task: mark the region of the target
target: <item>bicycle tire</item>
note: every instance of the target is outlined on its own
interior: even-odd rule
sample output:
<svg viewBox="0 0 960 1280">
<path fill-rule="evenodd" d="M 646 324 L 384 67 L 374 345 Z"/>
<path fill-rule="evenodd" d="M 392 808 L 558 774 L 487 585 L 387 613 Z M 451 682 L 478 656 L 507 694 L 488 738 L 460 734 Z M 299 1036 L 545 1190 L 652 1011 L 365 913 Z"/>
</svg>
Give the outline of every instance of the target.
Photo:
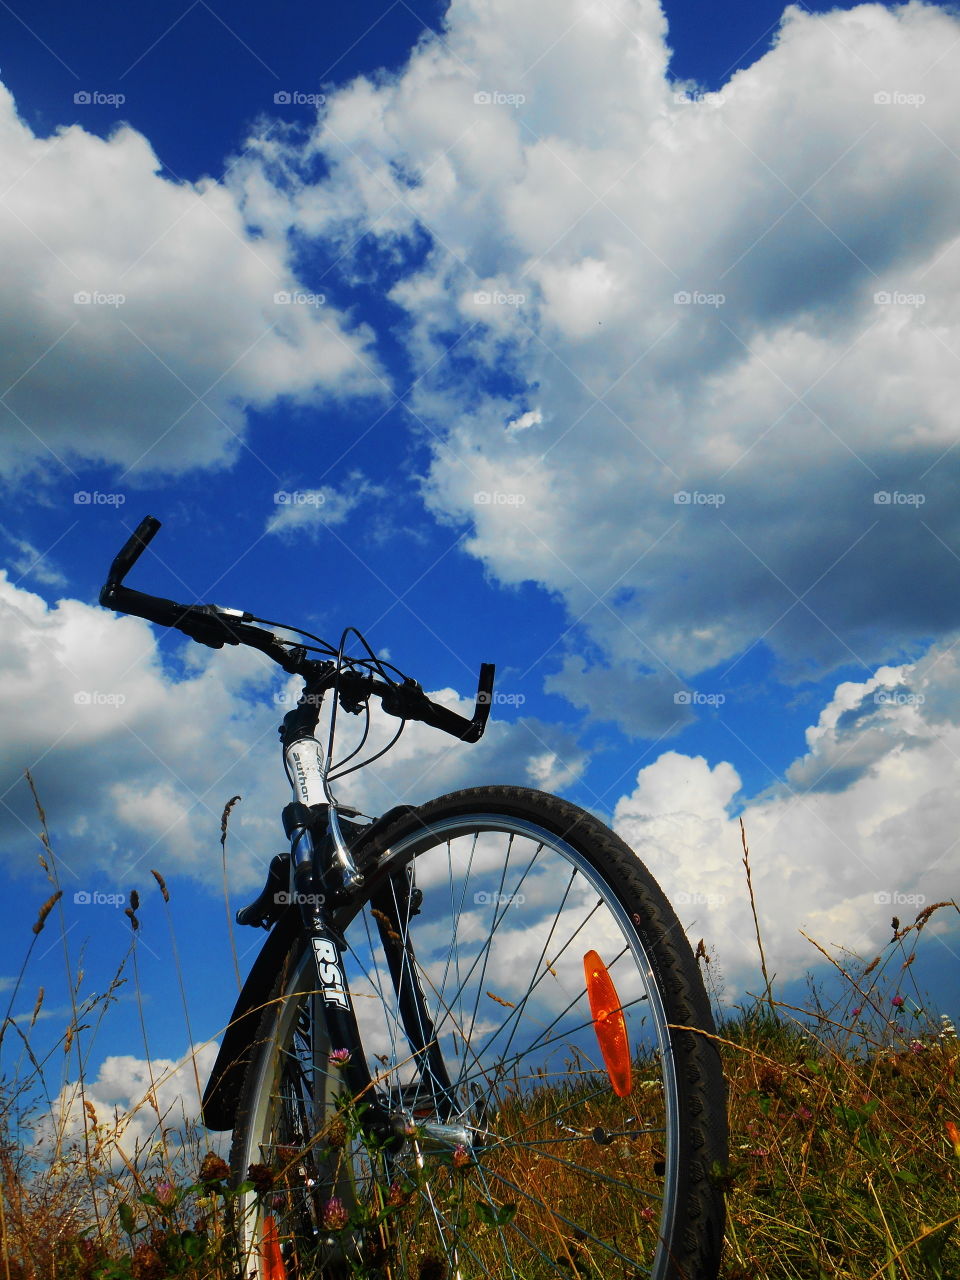
<svg viewBox="0 0 960 1280">
<path fill-rule="evenodd" d="M 347 944 L 343 957 L 377 1097 L 407 1122 L 408 1137 L 399 1151 L 371 1141 L 362 1128 L 362 1104 L 343 1100 L 317 1002 L 312 958 L 295 938 L 264 1014 L 238 1104 L 231 1163 L 239 1180 L 253 1163 L 272 1169 L 273 1191 L 247 1194 L 242 1207 L 249 1274 L 261 1279 L 334 1275 L 482 1277 L 713 1280 L 719 1269 L 725 1218 L 719 1174 L 728 1158 L 725 1089 L 707 997 L 690 946 L 666 897 L 631 849 L 596 818 L 564 800 L 528 789 L 496 786 L 445 795 L 362 836 L 356 854 L 367 875 L 364 899 L 335 918 Z M 410 941 L 430 1017 L 431 1044 L 441 1051 L 453 1090 L 439 1090 L 404 1024 L 371 919 L 385 893 L 396 900 L 403 945 Z M 598 955 L 614 989 L 613 1024 L 621 1017 L 629 1040 L 629 1084 L 618 1078 L 599 1037 L 612 1010 L 591 1011 L 584 965 Z M 263 1238 L 267 1216 L 274 1220 L 283 1270 L 270 1271 Z M 468 1141 L 452 1145 L 461 1128 Z"/>
</svg>

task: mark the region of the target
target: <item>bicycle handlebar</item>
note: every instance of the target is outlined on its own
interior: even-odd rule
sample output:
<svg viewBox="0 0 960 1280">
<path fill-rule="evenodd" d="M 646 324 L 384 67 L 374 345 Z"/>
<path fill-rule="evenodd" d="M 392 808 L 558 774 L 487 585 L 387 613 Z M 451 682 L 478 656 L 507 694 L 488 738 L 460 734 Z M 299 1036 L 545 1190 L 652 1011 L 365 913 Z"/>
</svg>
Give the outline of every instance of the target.
<svg viewBox="0 0 960 1280">
<path fill-rule="evenodd" d="M 104 595 L 119 586 L 124 578 L 161 526 L 161 522 L 149 515 L 144 518 L 113 560 L 106 583 L 101 593 L 101 603 L 104 603 Z"/>
<path fill-rule="evenodd" d="M 159 625 L 179 630 L 194 640 L 214 648 L 222 648 L 224 644 L 245 644 L 260 650 L 292 674 L 316 674 L 317 661 L 298 656 L 295 651 L 303 648 L 258 627 L 249 625 L 250 614 L 213 605 L 185 605 L 123 586 L 123 580 L 161 527 L 160 521 L 148 514 L 140 523 L 115 557 L 99 597 L 100 604 L 117 612 L 142 617 Z M 408 679 L 401 684 L 391 684 L 365 677 L 368 690 L 379 697 L 384 711 L 402 719 L 416 719 L 466 742 L 477 742 L 483 734 L 491 707 L 495 669 L 494 664 L 482 663 L 480 670 L 474 713 L 471 720 L 430 700 L 416 681 Z"/>
</svg>

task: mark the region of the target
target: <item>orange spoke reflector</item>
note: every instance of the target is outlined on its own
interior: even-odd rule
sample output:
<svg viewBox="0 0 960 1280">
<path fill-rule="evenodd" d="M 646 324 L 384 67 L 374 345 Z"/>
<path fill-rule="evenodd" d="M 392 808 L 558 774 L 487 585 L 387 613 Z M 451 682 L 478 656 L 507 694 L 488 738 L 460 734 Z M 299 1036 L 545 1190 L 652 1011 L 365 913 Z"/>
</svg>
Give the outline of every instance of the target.
<svg viewBox="0 0 960 1280">
<path fill-rule="evenodd" d="M 627 1097 L 632 1089 L 629 1039 L 620 1001 L 613 981 L 598 953 L 592 950 L 583 956 L 586 986 L 594 1028 L 613 1091 L 619 1097 Z"/>
<path fill-rule="evenodd" d="M 287 1273 L 280 1249 L 279 1237 L 274 1217 L 270 1215 L 264 1217 L 261 1230 L 261 1260 L 263 1268 L 263 1280 L 286 1280 Z"/>
</svg>

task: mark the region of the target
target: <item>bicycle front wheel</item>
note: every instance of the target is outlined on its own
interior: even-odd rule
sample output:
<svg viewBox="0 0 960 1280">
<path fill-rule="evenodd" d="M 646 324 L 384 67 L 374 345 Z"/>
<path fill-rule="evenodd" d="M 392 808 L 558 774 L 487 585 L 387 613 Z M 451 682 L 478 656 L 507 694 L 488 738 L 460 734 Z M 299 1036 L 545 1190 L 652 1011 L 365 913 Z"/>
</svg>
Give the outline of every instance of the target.
<svg viewBox="0 0 960 1280">
<path fill-rule="evenodd" d="M 277 1171 L 272 1194 L 251 1196 L 245 1219 L 251 1275 L 299 1277 L 341 1274 L 474 1280 L 484 1277 L 706 1280 L 718 1274 L 724 1208 L 716 1174 L 726 1161 L 725 1093 L 709 1007 L 690 947 L 664 895 L 635 855 L 602 823 L 566 801 L 521 788 L 494 787 L 454 793 L 407 813 L 360 844 L 367 879 L 364 896 L 336 919 L 347 945 L 343 956 L 373 1089 L 368 1099 L 350 1099 L 338 1085 L 338 1046 L 329 1044 L 312 963 L 301 942 L 294 942 L 251 1060 L 235 1130 L 234 1163 L 239 1177 L 254 1163 Z M 362 1117 L 368 1102 L 392 1117 L 394 1138 L 374 1137 Z"/>
</svg>

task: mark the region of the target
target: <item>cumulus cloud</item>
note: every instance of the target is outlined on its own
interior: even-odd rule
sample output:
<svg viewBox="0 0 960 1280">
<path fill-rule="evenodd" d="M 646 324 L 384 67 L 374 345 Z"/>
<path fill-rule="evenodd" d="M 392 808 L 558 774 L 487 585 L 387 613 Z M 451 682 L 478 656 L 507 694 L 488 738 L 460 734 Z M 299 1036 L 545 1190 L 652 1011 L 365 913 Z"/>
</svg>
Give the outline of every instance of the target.
<svg viewBox="0 0 960 1280">
<path fill-rule="evenodd" d="M 372 483 L 359 473 L 353 473 L 341 490 L 329 485 L 291 490 L 281 489 L 274 494 L 275 513 L 267 521 L 266 532 L 292 535 L 304 532 L 315 535 L 326 527 L 343 524 L 361 502 L 368 498 L 383 498 L 386 492 L 383 487 Z"/>
<path fill-rule="evenodd" d="M 268 828 L 266 814 L 257 817 L 262 787 L 256 753 L 272 726 L 260 702 L 272 674 L 248 651 L 213 655 L 186 650 L 185 670 L 177 677 L 165 672 L 151 627 L 139 619 L 119 617 L 76 600 L 62 599 L 53 606 L 0 576 L 0 608 L 4 621 L 0 643 L 0 701 L 7 730 L 0 753 L 3 799 L 0 822 L 10 869 L 27 865 L 22 852 L 35 844 L 35 817 L 22 773 L 31 769 L 51 823 L 67 896 L 91 889 L 90 872 L 101 870 L 101 891 L 127 891 L 154 866 L 214 878 L 220 813 L 226 798 L 238 792 L 253 798 L 252 812 L 237 819 L 233 850 L 239 880 L 252 879 L 261 856 L 258 846 Z"/>
<path fill-rule="evenodd" d="M 99 1153 L 112 1165 L 137 1163 L 161 1151 L 177 1156 L 188 1154 L 179 1149 L 197 1125 L 201 1093 L 216 1056 L 217 1045 L 212 1042 L 191 1047 L 181 1059 L 146 1059 L 127 1054 L 107 1055 L 94 1078 L 85 1081 L 82 1090 L 77 1083 L 67 1083 L 54 1101 L 50 1115 L 38 1129 L 37 1138 L 57 1135 L 64 1146 L 76 1141 L 87 1131 L 100 1138 Z"/>
<path fill-rule="evenodd" d="M 711 95 L 669 81 L 665 17 L 649 0 L 562 0 L 545 26 L 538 5 L 452 3 L 442 38 L 423 40 L 399 76 L 357 80 L 331 96 L 306 149 L 268 143 L 234 171 L 250 219 L 340 244 L 379 241 L 419 380 L 411 403 L 437 434 L 426 494 L 434 513 L 472 528 L 465 545 L 503 583 L 534 581 L 562 597 L 580 631 L 640 692 L 616 718 L 640 734 L 673 722 L 672 694 L 700 672 L 728 665 L 757 642 L 772 648 L 789 677 L 858 661 L 867 670 L 960 622 L 955 593 L 922 593 L 918 583 L 949 568 L 958 535 L 952 385 L 960 332 L 955 300 L 960 279 L 960 127 L 952 100 L 960 53 L 958 18 L 933 4 L 869 5 L 817 15 L 788 6 L 774 48 Z M 582 701 L 586 689 L 574 649 L 550 687 Z M 597 715 L 610 716 L 605 684 L 594 678 L 590 704 Z M 318 155 L 326 166 L 321 183 L 309 176 Z M 513 498 L 478 505 L 477 492 Z"/>
<path fill-rule="evenodd" d="M 788 979 L 821 962 L 800 928 L 827 948 L 845 947 L 867 958 L 888 940 L 891 915 L 910 921 L 923 906 L 954 897 L 960 865 L 960 794 L 957 762 L 960 757 L 960 723 L 956 699 L 960 670 L 953 648 L 935 647 L 917 665 L 884 668 L 862 683 L 844 682 L 807 734 L 808 752 L 790 767 L 784 781 L 742 806 L 768 967 Z M 744 879 L 739 821 L 731 815 L 743 804 L 740 777 L 730 764 L 668 752 L 638 774 L 636 788 L 616 804 L 614 825 L 656 875 L 692 936 L 712 943 L 731 982 L 729 994 L 757 988 L 758 961 L 753 923 Z M 943 934 L 955 921 L 934 915 L 927 930 Z"/>
<path fill-rule="evenodd" d="M 355 327 L 335 305 L 297 287 L 283 242 L 250 233 L 232 193 L 211 178 L 192 185 L 167 180 L 145 137 L 122 126 L 106 141 L 74 125 L 42 139 L 18 118 L 11 95 L 0 84 L 0 164 L 6 180 L 0 229 L 0 254 L 5 264 L 0 302 L 0 474 L 17 475 L 39 463 L 69 469 L 88 462 L 107 463 L 131 472 L 174 472 L 226 463 L 235 456 L 245 433 L 245 408 L 264 408 L 281 395 L 306 404 L 330 394 L 382 393 L 384 383 L 365 328 Z"/>
<path fill-rule="evenodd" d="M 10 545 L 13 553 L 8 559 L 12 572 L 17 575 L 16 582 L 28 577 L 45 586 L 58 588 L 66 586 L 66 579 L 63 573 L 51 562 L 46 553 L 41 551 L 28 541 L 0 525 L 0 532 Z"/>
</svg>

